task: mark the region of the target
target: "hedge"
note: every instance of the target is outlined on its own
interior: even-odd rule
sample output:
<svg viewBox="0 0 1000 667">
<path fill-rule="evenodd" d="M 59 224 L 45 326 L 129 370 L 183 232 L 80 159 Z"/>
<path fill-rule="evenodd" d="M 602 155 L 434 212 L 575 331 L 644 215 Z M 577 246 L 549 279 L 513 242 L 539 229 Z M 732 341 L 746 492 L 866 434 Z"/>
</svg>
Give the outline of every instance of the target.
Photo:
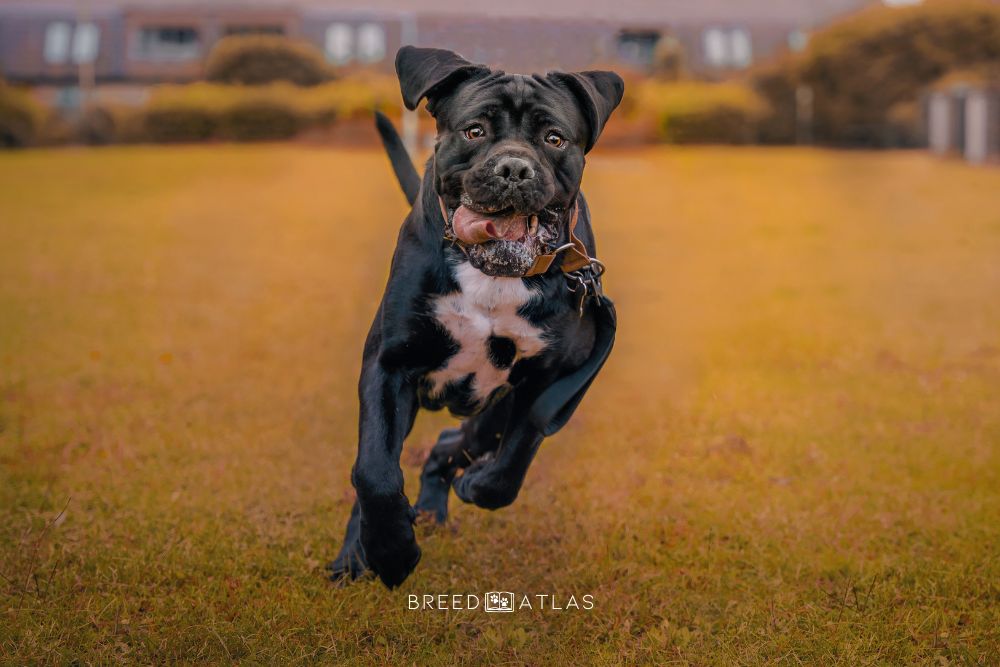
<svg viewBox="0 0 1000 667">
<path fill-rule="evenodd" d="M 377 108 L 387 112 L 396 109 L 397 84 L 387 77 L 354 77 L 306 88 L 283 83 L 260 86 L 235 86 L 206 83 L 161 86 L 156 88 L 142 113 L 143 138 L 156 142 L 189 142 L 216 139 L 239 141 L 274 140 L 291 138 L 304 129 L 328 125 L 336 119 L 353 118 L 369 113 Z"/>
<path fill-rule="evenodd" d="M 333 72 L 321 53 L 309 43 L 271 35 L 238 35 L 224 38 L 214 47 L 206 62 L 206 79 L 212 82 L 236 85 L 260 85 L 283 81 L 302 86 L 314 86 L 333 79 Z"/>
<path fill-rule="evenodd" d="M 650 81 L 639 85 L 635 93 L 634 114 L 653 116 L 661 139 L 670 143 L 729 143 L 734 144 L 751 143 L 757 140 L 759 121 L 767 114 L 767 106 L 764 100 L 749 87 L 737 82 L 718 83 L 692 82 L 665 83 Z"/>
<path fill-rule="evenodd" d="M 87 108 L 71 129 L 73 138 L 89 145 L 102 145 L 118 143 L 131 143 L 140 141 L 147 138 L 146 115 L 134 107 L 122 104 L 103 104 Z M 164 133 L 166 141 L 170 139 L 165 129 L 158 130 Z M 179 138 L 175 141 L 183 140 Z"/>
<path fill-rule="evenodd" d="M 14 148 L 30 146 L 38 141 L 38 136 L 45 119 L 45 110 L 26 92 L 9 86 L 0 79 L 0 148 Z"/>
<path fill-rule="evenodd" d="M 279 140 L 293 138 L 305 125 L 305 119 L 299 111 L 288 105 L 265 101 L 248 100 L 234 105 L 221 114 L 219 118 L 219 134 L 221 138 L 237 141 Z"/>
</svg>

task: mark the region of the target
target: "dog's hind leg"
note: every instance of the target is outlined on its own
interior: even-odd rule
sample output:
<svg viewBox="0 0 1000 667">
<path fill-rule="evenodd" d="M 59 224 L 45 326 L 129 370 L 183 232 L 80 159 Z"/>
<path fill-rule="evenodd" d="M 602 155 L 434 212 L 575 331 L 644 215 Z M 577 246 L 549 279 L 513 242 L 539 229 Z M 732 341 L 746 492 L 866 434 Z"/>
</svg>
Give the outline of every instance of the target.
<svg viewBox="0 0 1000 667">
<path fill-rule="evenodd" d="M 449 428 L 441 432 L 425 463 L 421 474 L 419 495 L 414 507 L 420 515 L 432 516 L 437 523 L 443 523 L 447 516 L 448 495 L 460 458 L 464 458 L 462 446 L 464 442 L 464 436 L 460 428 Z"/>
<path fill-rule="evenodd" d="M 469 465 L 462 476 L 454 480 L 453 487 L 460 500 L 487 509 L 495 510 L 511 504 L 519 493 L 529 466 L 545 435 L 528 418 L 528 411 L 538 393 L 526 391 L 520 396 L 515 396 L 511 403 L 511 415 L 495 450 L 495 456 L 479 457 Z"/>
<path fill-rule="evenodd" d="M 476 460 L 494 451 L 499 446 L 510 415 L 509 395 L 477 416 L 464 420 L 459 428 L 450 428 L 442 431 L 423 468 L 419 496 L 414 508 L 420 513 L 432 516 L 438 524 L 446 521 L 449 492 L 457 471 L 468 466 Z"/>
</svg>

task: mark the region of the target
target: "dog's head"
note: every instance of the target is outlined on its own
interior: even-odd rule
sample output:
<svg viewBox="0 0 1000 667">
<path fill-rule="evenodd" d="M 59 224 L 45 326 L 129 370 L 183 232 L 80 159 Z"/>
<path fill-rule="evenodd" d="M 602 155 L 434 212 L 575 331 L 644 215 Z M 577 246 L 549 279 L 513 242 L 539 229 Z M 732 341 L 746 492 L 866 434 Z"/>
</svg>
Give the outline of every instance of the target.
<svg viewBox="0 0 1000 667">
<path fill-rule="evenodd" d="M 406 46 L 397 53 L 396 66 L 405 106 L 413 111 L 424 97 L 438 127 L 435 151 L 435 188 L 446 209 L 448 233 L 463 245 L 474 267 L 492 276 L 523 276 L 536 259 L 566 237 L 565 226 L 578 193 L 585 163 L 584 155 L 594 146 L 608 118 L 623 97 L 624 83 L 617 74 L 600 70 L 575 73 L 552 72 L 544 75 L 509 74 L 468 62 L 450 51 Z"/>
</svg>

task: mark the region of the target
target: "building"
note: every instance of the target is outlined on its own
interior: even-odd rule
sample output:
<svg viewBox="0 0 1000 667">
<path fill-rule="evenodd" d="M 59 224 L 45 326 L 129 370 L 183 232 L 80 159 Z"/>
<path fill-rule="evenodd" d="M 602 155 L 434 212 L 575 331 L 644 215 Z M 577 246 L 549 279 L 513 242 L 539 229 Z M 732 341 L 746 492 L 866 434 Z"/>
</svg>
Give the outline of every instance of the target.
<svg viewBox="0 0 1000 667">
<path fill-rule="evenodd" d="M 810 29 L 868 3 L 864 0 L 679 0 L 598 2 L 589 0 L 542 3 L 514 0 L 495 3 L 423 0 L 417 9 L 404 0 L 260 0 L 243 4 L 232 0 L 82 0 L 75 2 L 40 0 L 0 0 L 0 63 L 7 79 L 33 83 L 60 83 L 76 79 L 80 65 L 92 66 L 97 82 L 185 80 L 198 76 L 203 59 L 215 41 L 227 34 L 251 32 L 282 34 L 307 39 L 323 50 L 333 63 L 361 62 L 391 70 L 391 56 L 403 42 L 452 48 L 472 59 L 515 69 L 538 69 L 556 65 L 570 69 L 600 63 L 646 69 L 652 66 L 658 44 L 667 37 L 682 44 L 688 66 L 700 73 L 745 67 L 784 48 L 802 48 Z"/>
</svg>

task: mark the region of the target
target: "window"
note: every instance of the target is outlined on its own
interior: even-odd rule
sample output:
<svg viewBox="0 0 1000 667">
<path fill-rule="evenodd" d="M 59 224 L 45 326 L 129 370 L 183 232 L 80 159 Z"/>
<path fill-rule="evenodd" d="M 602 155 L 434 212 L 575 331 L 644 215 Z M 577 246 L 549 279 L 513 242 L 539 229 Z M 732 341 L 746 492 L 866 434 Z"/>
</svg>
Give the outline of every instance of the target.
<svg viewBox="0 0 1000 667">
<path fill-rule="evenodd" d="M 725 66 L 728 61 L 728 51 L 726 41 L 726 37 L 723 31 L 717 28 L 708 29 L 704 34 L 704 42 L 705 56 L 708 63 L 713 66 L 718 67 Z"/>
<path fill-rule="evenodd" d="M 384 58 L 386 46 L 385 41 L 385 34 L 382 27 L 373 23 L 367 23 L 360 26 L 357 33 L 357 39 L 358 59 L 364 62 L 378 62 Z"/>
<path fill-rule="evenodd" d="M 327 28 L 325 42 L 325 47 L 327 58 L 332 62 L 338 64 L 342 64 L 350 61 L 353 54 L 353 33 L 350 25 L 341 23 L 333 23 Z"/>
<path fill-rule="evenodd" d="M 76 65 L 93 63 L 96 59 L 98 51 L 100 30 L 96 24 L 89 22 L 77 24 L 75 27 L 69 22 L 60 21 L 51 23 L 46 27 L 43 49 L 44 58 L 47 63 L 54 64 L 65 64 L 71 61 Z"/>
<path fill-rule="evenodd" d="M 44 58 L 47 63 L 54 64 L 59 64 L 67 62 L 69 56 L 72 27 L 68 22 L 54 22 L 49 24 L 46 28 L 43 48 Z"/>
<path fill-rule="evenodd" d="M 141 28 L 138 41 L 138 54 L 140 58 L 158 61 L 181 61 L 195 59 L 200 55 L 200 45 L 198 32 L 194 27 L 182 26 L 158 26 Z"/>
<path fill-rule="evenodd" d="M 750 65 L 752 60 L 752 46 L 749 34 L 745 29 L 735 29 L 730 32 L 730 64 L 735 67 L 744 68 Z"/>
<path fill-rule="evenodd" d="M 76 26 L 73 42 L 72 51 L 72 59 L 75 64 L 89 64 L 94 62 L 97 56 L 99 43 L 99 29 L 97 25 L 93 23 L 81 23 Z"/>
<path fill-rule="evenodd" d="M 660 34 L 654 31 L 625 31 L 618 35 L 617 46 L 619 57 L 626 62 L 642 65 L 652 65 L 656 47 L 660 39 Z"/>
<path fill-rule="evenodd" d="M 705 31 L 703 37 L 705 57 L 708 64 L 714 67 L 734 67 L 743 68 L 749 66 L 752 61 L 752 42 L 748 31 L 742 28 L 737 28 L 726 30 L 718 28 L 712 28 Z"/>
</svg>

